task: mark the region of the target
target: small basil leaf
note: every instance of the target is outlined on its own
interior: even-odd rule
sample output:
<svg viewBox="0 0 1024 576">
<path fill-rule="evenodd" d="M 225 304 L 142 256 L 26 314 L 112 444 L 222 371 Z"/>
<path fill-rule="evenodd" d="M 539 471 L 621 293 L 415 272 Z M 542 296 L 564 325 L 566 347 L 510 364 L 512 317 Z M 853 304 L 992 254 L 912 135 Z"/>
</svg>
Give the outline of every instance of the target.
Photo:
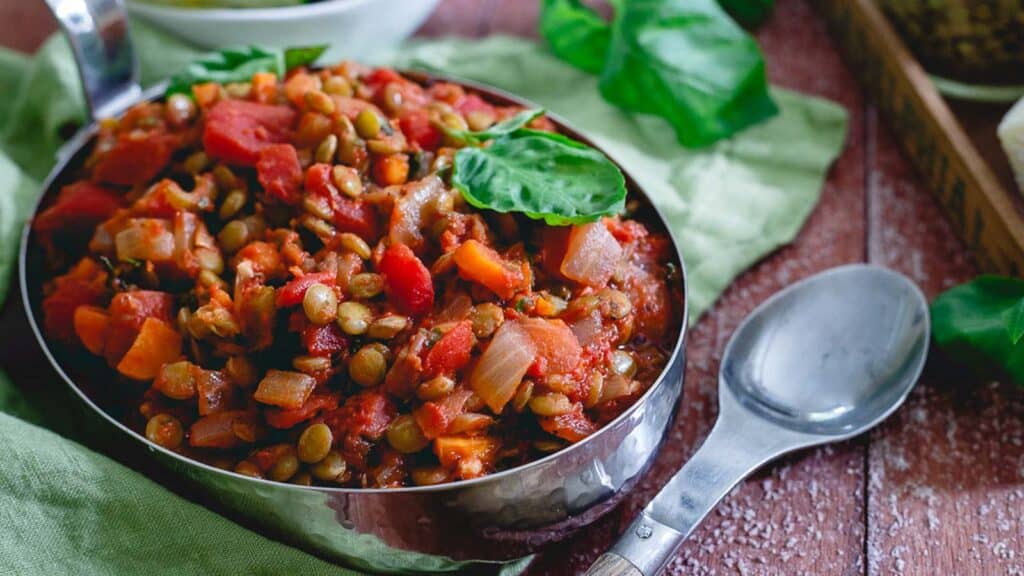
<svg viewBox="0 0 1024 576">
<path fill-rule="evenodd" d="M 307 66 L 312 64 L 325 52 L 328 47 L 327 45 L 315 45 L 317 46 L 296 47 L 292 47 L 285 49 L 284 54 L 285 70 L 291 70 L 303 66 Z"/>
<path fill-rule="evenodd" d="M 249 81 L 253 74 L 260 72 L 271 72 L 282 78 L 287 71 L 297 66 L 312 63 L 325 50 L 327 46 L 282 49 L 258 46 L 247 46 L 243 47 L 230 48 L 208 54 L 191 63 L 184 71 L 172 77 L 165 94 L 190 93 L 192 85 L 209 82 L 224 83 Z"/>
<path fill-rule="evenodd" d="M 981 276 L 975 280 L 947 291 L 935 299 L 931 306 L 932 330 L 935 341 L 952 358 L 987 375 L 1003 372 L 1019 384 L 1024 384 L 1024 342 L 1019 339 L 1022 301 L 1024 297 L 1024 280 L 994 276 Z"/>
<path fill-rule="evenodd" d="M 601 91 L 606 100 L 628 111 L 651 114 L 665 118 L 674 127 L 679 143 L 689 147 L 701 147 L 730 136 L 777 113 L 778 109 L 769 95 L 763 57 L 754 39 L 735 23 L 714 0 L 646 0 L 617 3 L 609 56 L 600 80 Z"/>
<path fill-rule="evenodd" d="M 611 38 L 611 27 L 601 16 L 582 4 L 579 0 L 542 0 L 539 24 L 540 32 L 555 55 L 572 65 L 592 74 L 599 74 L 604 67 Z"/>
<path fill-rule="evenodd" d="M 476 207 L 501 212 L 520 212 L 534 219 L 541 219 L 550 225 L 568 225 L 593 221 L 602 216 L 620 213 L 624 210 L 626 192 L 624 177 L 616 165 L 599 151 L 558 134 L 528 130 L 520 130 L 496 140 L 485 148 L 469 147 L 459 149 L 455 155 L 452 182 L 470 204 Z"/>
<path fill-rule="evenodd" d="M 736 20 L 744 26 L 756 26 L 763 22 L 771 12 L 774 4 L 774 0 L 718 0 L 719 4 Z"/>
<path fill-rule="evenodd" d="M 469 130 L 445 129 L 447 134 L 461 141 L 472 144 L 477 144 L 509 134 L 524 127 L 536 118 L 545 113 L 543 108 L 523 110 L 512 116 L 494 124 L 486 130 L 476 132 Z"/>
</svg>

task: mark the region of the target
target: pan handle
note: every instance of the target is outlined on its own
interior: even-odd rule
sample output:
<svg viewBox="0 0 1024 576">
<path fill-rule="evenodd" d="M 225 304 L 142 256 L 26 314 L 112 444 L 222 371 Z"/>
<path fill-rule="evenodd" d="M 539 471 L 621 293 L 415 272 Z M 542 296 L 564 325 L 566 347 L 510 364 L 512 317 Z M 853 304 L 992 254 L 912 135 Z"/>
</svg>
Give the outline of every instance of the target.
<svg viewBox="0 0 1024 576">
<path fill-rule="evenodd" d="M 117 115 L 140 97 L 142 92 L 138 79 L 138 63 L 130 37 L 126 13 L 121 0 L 45 0 L 48 6 L 60 24 L 72 48 L 88 106 L 91 119 L 96 120 Z"/>
</svg>

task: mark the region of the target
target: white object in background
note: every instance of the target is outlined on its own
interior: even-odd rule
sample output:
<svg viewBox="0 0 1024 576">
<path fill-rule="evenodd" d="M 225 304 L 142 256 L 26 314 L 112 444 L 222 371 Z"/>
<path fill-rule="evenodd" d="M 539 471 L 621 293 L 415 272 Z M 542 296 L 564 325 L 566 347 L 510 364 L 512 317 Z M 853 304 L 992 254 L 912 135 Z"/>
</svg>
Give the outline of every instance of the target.
<svg viewBox="0 0 1024 576">
<path fill-rule="evenodd" d="M 181 8 L 128 1 L 126 6 L 131 14 L 189 42 L 208 49 L 254 44 L 282 47 L 327 44 L 331 46 L 321 58 L 321 62 L 331 62 L 347 58 L 360 59 L 395 46 L 408 37 L 429 17 L 440 0 L 327 0 L 310 4 L 272 8 L 228 9 Z"/>
<path fill-rule="evenodd" d="M 1009 160 L 1016 178 L 1017 184 L 1021 192 L 1024 192 L 1024 97 L 1012 107 L 999 124 L 997 132 L 1003 148 Z"/>
</svg>

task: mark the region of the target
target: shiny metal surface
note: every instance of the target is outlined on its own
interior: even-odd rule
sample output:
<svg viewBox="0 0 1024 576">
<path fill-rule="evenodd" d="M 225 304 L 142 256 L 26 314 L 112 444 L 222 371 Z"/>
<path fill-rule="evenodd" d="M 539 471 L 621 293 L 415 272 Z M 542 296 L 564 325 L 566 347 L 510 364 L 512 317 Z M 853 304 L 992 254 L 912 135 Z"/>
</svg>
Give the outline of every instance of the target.
<svg viewBox="0 0 1024 576">
<path fill-rule="evenodd" d="M 927 356 L 930 328 L 927 302 L 920 290 L 903 275 L 878 267 L 855 265 L 830 270 L 790 286 L 761 305 L 738 327 L 725 350 L 720 372 L 718 421 L 702 446 L 632 523 L 611 550 L 647 576 L 658 573 L 686 537 L 737 483 L 766 462 L 790 451 L 849 438 L 872 428 L 898 409 L 916 383 Z M 608 571 L 596 565 L 588 574 L 604 574 Z"/>
<path fill-rule="evenodd" d="M 42 335 L 41 289 L 48 274 L 41 249 L 27 224 L 23 233 L 19 265 L 22 296 L 32 330 L 56 370 L 89 407 L 117 429 L 145 445 L 156 458 L 207 493 L 239 520 L 270 535 L 328 558 L 368 570 L 396 573 L 454 571 L 476 564 L 500 562 L 523 557 L 545 544 L 559 540 L 613 508 L 650 465 L 680 398 L 684 373 L 686 328 L 685 269 L 673 237 L 674 259 L 682 272 L 677 290 L 682 296 L 680 325 L 665 369 L 636 404 L 589 438 L 535 462 L 481 478 L 435 486 L 368 490 L 297 486 L 250 478 L 194 461 L 151 443 L 120 420 L 122 408 L 104 393 L 111 372 L 101 360 L 49 341 Z M 36 211 L 47 205 L 73 176 L 91 149 L 97 130 L 95 124 L 80 131 L 66 146 L 46 182 Z M 454 79 L 410 73 L 422 81 L 441 80 L 465 83 L 496 103 L 535 106 L 500 91 Z M 646 219 L 667 232 L 663 218 L 627 173 L 631 197 L 639 199 Z M 586 138 L 557 118 L 552 118 L 566 134 L 591 144 Z M 138 96 L 138 100 L 158 98 L 163 91 L 159 85 Z M 86 6 L 106 5 L 110 0 L 88 0 Z M 90 66 L 88 58 L 79 65 Z"/>
<path fill-rule="evenodd" d="M 140 97 L 142 91 L 138 81 L 138 63 L 130 40 L 127 19 L 121 0 L 45 0 L 48 6 L 58 20 L 70 43 L 76 59 L 91 118 L 95 120 L 116 115 Z"/>
</svg>

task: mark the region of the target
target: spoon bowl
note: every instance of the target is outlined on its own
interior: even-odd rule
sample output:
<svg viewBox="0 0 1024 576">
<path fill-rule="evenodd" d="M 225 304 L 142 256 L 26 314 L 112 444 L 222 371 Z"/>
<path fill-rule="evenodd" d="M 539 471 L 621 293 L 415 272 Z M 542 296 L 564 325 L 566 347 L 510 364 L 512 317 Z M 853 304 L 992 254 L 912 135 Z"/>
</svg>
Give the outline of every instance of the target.
<svg viewBox="0 0 1024 576">
<path fill-rule="evenodd" d="M 586 573 L 590 576 L 655 576 L 668 562 L 679 545 L 735 485 L 767 462 L 795 450 L 842 440 L 867 431 L 893 413 L 903 402 L 916 383 L 926 360 L 930 331 L 928 304 L 922 292 L 906 277 L 886 269 L 865 265 L 852 265 L 832 269 L 792 285 L 758 306 L 734 333 L 725 350 L 719 376 L 719 415 L 714 427 L 699 449 L 644 509 L 609 552 L 603 555 Z"/>
<path fill-rule="evenodd" d="M 794 431 L 831 436 L 836 440 L 857 435 L 890 415 L 902 402 L 915 383 L 925 361 L 929 338 L 928 304 L 920 290 L 905 277 L 889 270 L 872 266 L 854 265 L 835 268 L 796 284 L 761 304 L 735 332 L 724 354 L 721 369 L 720 385 L 727 387 L 744 408 L 762 418 Z"/>
</svg>

